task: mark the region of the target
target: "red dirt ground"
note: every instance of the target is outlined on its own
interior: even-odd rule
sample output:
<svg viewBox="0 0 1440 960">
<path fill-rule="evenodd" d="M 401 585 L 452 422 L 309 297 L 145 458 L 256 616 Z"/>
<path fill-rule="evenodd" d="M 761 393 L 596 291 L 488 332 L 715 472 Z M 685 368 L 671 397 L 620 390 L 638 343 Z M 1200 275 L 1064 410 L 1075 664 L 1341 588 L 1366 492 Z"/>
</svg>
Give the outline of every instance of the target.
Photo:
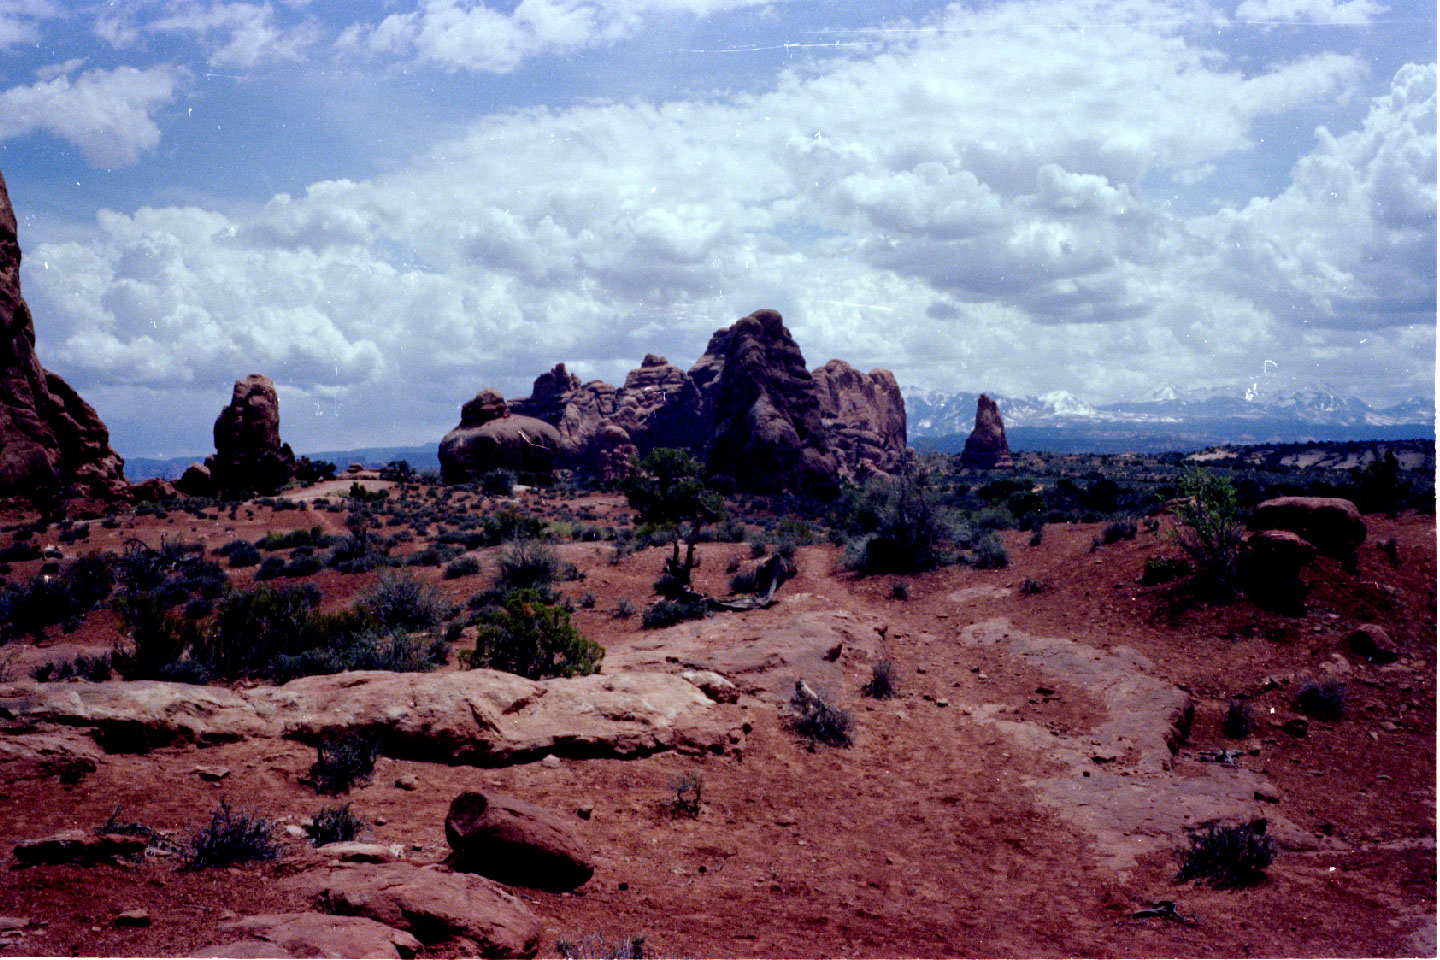
<svg viewBox="0 0 1440 960">
<path fill-rule="evenodd" d="M 443 819 L 450 800 L 465 788 L 499 788 L 568 817 L 599 863 L 594 878 L 575 895 L 522 891 L 547 923 L 546 955 L 559 937 L 644 935 L 650 954 L 693 956 L 1434 956 L 1436 911 L 1436 532 L 1433 517 L 1365 517 L 1370 534 L 1353 575 L 1324 559 L 1310 570 L 1309 612 L 1289 619 L 1241 603 L 1170 613 L 1166 588 L 1136 586 L 1145 558 L 1176 549 L 1152 533 L 1090 552 L 1099 524 L 1051 525 L 1037 548 L 1021 533 L 1006 533 L 1010 567 L 992 572 L 959 566 L 908 578 L 910 600 L 891 600 L 892 577 L 861 579 L 837 570 L 837 547 L 801 547 L 800 571 L 771 610 L 724 615 L 718 638 L 752 636 L 794 611 L 843 609 L 884 626 L 883 651 L 899 666 L 900 698 L 877 702 L 859 696 L 871 662 L 852 650 L 840 659 L 844 684 L 830 691 L 856 718 L 853 747 L 807 749 L 785 725 L 786 707 L 770 701 L 723 707 L 753 726 L 738 757 L 662 755 L 636 760 L 576 760 L 487 770 L 381 759 L 371 782 L 348 797 L 381 842 L 411 844 L 410 859 L 430 863 L 446 856 Z M 1278 813 L 1336 849 L 1282 851 L 1259 887 L 1221 891 L 1175 880 L 1183 835 L 1121 874 L 1103 865 L 1092 837 L 1039 801 L 1025 778 L 1053 770 L 1050 760 L 968 715 L 963 705 L 998 703 L 1061 734 L 1083 734 L 1104 712 L 1097 700 L 993 648 L 964 647 L 955 639 L 961 627 L 999 617 L 1033 636 L 1069 638 L 1104 651 L 1127 644 L 1154 661 L 1154 674 L 1191 692 L 1198 707 L 1190 738 L 1175 760 L 1175 776 L 1200 774 L 1200 751 L 1236 748 L 1219 730 L 1229 696 L 1250 693 L 1259 727 L 1242 762 L 1278 787 Z M 202 822 L 223 794 L 256 811 L 294 823 L 328 802 L 298 783 L 314 752 L 290 741 L 250 741 L 108 758 L 77 786 L 35 780 L 0 782 L 0 915 L 26 917 L 37 925 L 0 945 L 5 954 L 178 955 L 217 941 L 216 924 L 231 916 L 298 908 L 271 883 L 320 859 L 299 840 L 274 864 L 181 873 L 170 860 L 90 867 L 17 867 L 8 850 L 21 839 L 102 823 L 118 803 L 125 818 L 181 834 Z M 618 658 L 641 633 L 638 618 L 614 619 L 609 612 L 621 598 L 643 610 L 662 559 L 661 547 L 641 551 L 612 566 L 608 543 L 569 543 L 558 549 L 587 575 L 565 591 L 595 593 L 595 609 L 575 611 L 576 624 Z M 1401 662 L 1381 669 L 1349 655 L 1345 720 L 1312 723 L 1298 740 L 1278 730 L 1303 679 L 1320 677 L 1356 623 L 1383 624 L 1402 652 Z M 342 532 L 341 514 L 242 508 L 236 520 L 199 521 L 181 514 L 94 533 L 81 550 L 119 547 L 126 537 L 202 536 L 208 546 L 315 523 Z M 112 644 L 119 623 L 102 611 L 69 637 L 56 631 L 38 648 L 12 643 L 14 677 L 38 662 Z M 747 554 L 744 544 L 705 544 L 697 586 L 723 595 L 726 559 Z M 694 819 L 670 812 L 671 780 L 687 770 L 703 775 L 703 809 Z M 308 579 L 338 605 L 371 579 L 326 572 Z M 487 584 L 485 575 L 446 582 L 431 568 L 423 573 L 458 602 Z M 1173 900 L 1195 925 L 1131 915 L 1157 900 Z M 116 913 L 137 905 L 151 912 L 149 928 L 116 928 Z M 221 786 L 193 774 L 197 764 L 228 766 L 234 774 Z M 598 512 L 623 511 L 616 497 L 586 499 Z M 415 793 L 393 787 L 403 772 L 420 778 Z M 1375 547 L 1393 536 L 1398 564 Z M 1047 586 L 1033 595 L 1017 589 L 1028 577 Z"/>
</svg>

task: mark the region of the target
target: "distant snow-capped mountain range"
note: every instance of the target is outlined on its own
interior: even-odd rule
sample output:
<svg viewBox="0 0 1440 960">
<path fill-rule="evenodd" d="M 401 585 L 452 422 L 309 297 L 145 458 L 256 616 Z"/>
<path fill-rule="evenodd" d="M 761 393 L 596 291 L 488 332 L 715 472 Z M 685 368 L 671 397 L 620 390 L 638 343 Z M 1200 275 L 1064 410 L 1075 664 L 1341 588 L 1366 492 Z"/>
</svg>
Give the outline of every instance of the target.
<svg viewBox="0 0 1440 960">
<path fill-rule="evenodd" d="M 1183 391 L 1164 384 L 1136 400 L 1094 404 L 1066 391 L 1016 397 L 992 394 L 1013 441 L 1030 440 L 1035 448 L 1069 447 L 1073 444 L 1055 440 L 1130 442 L 1138 449 L 1151 449 L 1169 444 L 1192 445 L 1238 442 L 1287 442 L 1317 440 L 1392 439 L 1402 437 L 1434 437 L 1435 407 L 1433 398 L 1415 398 L 1390 407 L 1374 407 L 1358 398 L 1324 388 L 1266 395 L 1252 389 L 1242 394 L 1216 389 Z M 909 439 L 923 446 L 950 446 L 926 442 L 968 434 L 973 427 L 978 392 L 948 393 L 902 388 L 906 403 Z"/>
</svg>

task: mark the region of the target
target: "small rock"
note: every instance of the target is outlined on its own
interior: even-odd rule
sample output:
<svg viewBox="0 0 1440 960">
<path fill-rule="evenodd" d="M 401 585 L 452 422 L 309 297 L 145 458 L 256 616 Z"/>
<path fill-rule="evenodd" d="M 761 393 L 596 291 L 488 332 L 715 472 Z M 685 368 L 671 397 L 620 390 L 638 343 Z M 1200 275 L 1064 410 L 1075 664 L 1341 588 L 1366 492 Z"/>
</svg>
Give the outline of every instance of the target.
<svg viewBox="0 0 1440 960">
<path fill-rule="evenodd" d="M 0 932 L 8 932 L 27 929 L 31 924 L 31 921 L 27 918 L 0 916 Z"/>
<path fill-rule="evenodd" d="M 588 804 L 577 807 L 577 815 L 583 820 L 589 821 L 593 814 L 593 806 Z"/>
<path fill-rule="evenodd" d="M 1398 729 L 1397 725 L 1392 721 L 1386 720 L 1378 724 L 1381 729 L 1387 732 L 1393 732 Z"/>
<path fill-rule="evenodd" d="M 291 824 L 287 824 L 284 828 L 284 832 L 289 836 L 293 838 L 302 838 L 306 835 L 303 828 L 297 825 Z"/>
<path fill-rule="evenodd" d="M 115 919 L 115 926 L 120 927 L 148 927 L 151 923 L 148 911 L 138 908 L 132 908 L 120 912 Z"/>
<path fill-rule="evenodd" d="M 384 826 L 388 821 L 386 817 L 380 816 L 376 816 L 373 821 L 376 826 Z"/>
<path fill-rule="evenodd" d="M 406 774 L 397 778 L 394 785 L 398 788 L 407 791 L 414 791 L 418 789 L 419 784 L 418 777 L 413 774 Z"/>
<path fill-rule="evenodd" d="M 940 698 L 935 700 L 936 707 L 949 707 L 949 700 L 946 698 Z"/>
<path fill-rule="evenodd" d="M 552 754 L 547 754 L 541 761 L 541 766 L 548 769 L 554 769 L 561 766 L 561 762 L 560 758 Z"/>
<path fill-rule="evenodd" d="M 220 782 L 227 778 L 231 772 L 228 767 L 218 766 L 195 766 L 192 771 L 203 780 L 209 782 Z"/>
<path fill-rule="evenodd" d="M 1392 641 L 1385 629 L 1375 624 L 1366 623 L 1359 626 L 1348 636 L 1348 642 L 1351 652 L 1373 663 L 1386 664 L 1395 662 L 1399 655 L 1394 651 Z"/>
<path fill-rule="evenodd" d="M 1292 718 L 1285 721 L 1282 725 L 1284 732 L 1293 737 L 1298 738 L 1302 738 L 1306 736 L 1308 732 L 1308 721 L 1303 718 Z"/>
<path fill-rule="evenodd" d="M 1260 801 L 1271 804 L 1279 804 L 1281 800 L 1280 796 L 1272 789 L 1267 788 L 1265 789 L 1258 789 L 1254 791 L 1254 799 Z"/>
<path fill-rule="evenodd" d="M 571 891 L 587 882 L 595 870 L 594 862 L 571 829 L 548 812 L 503 794 L 467 792 L 453 800 L 445 821 L 446 838 L 455 854 L 453 862 L 455 869 L 479 873 L 506 884 L 527 886 L 554 891 Z"/>
<path fill-rule="evenodd" d="M 383 863 L 393 859 L 390 848 L 382 845 L 355 841 L 343 841 L 320 846 L 319 851 L 346 863 Z"/>
</svg>

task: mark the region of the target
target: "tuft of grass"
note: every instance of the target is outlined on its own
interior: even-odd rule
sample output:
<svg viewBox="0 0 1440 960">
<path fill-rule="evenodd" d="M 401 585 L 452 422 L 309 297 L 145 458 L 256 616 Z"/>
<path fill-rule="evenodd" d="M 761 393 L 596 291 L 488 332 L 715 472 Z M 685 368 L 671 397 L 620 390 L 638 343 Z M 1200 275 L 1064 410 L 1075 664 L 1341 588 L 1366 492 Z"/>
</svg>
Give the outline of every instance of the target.
<svg viewBox="0 0 1440 960">
<path fill-rule="evenodd" d="M 596 933 L 578 937 L 573 940 L 563 938 L 556 941 L 556 950 L 559 957 L 565 960 L 626 960 L 643 960 L 646 956 L 644 945 L 646 937 L 642 936 L 621 937 L 614 941 L 609 940 L 602 934 Z"/>
<path fill-rule="evenodd" d="M 1034 595 L 1048 590 L 1048 585 L 1043 581 L 1027 577 L 1022 582 L 1020 586 L 1020 591 L 1022 595 Z"/>
<path fill-rule="evenodd" d="M 1220 889 L 1248 886 L 1264 880 L 1264 871 L 1275 858 L 1274 842 L 1259 829 L 1246 824 L 1228 826 L 1212 825 L 1204 831 L 1191 834 L 1189 849 L 1183 853 L 1183 862 L 1178 880 L 1203 879 Z"/>
<path fill-rule="evenodd" d="M 903 581 L 897 580 L 892 582 L 890 592 L 890 598 L 899 601 L 906 601 L 910 599 L 910 590 L 908 584 Z"/>
<path fill-rule="evenodd" d="M 331 843 L 354 840 L 367 825 L 367 821 L 351 810 L 351 804 L 347 802 L 343 804 L 323 807 L 312 816 L 310 825 L 305 829 L 313 845 L 318 847 Z"/>
<path fill-rule="evenodd" d="M 616 619 L 627 619 L 633 616 L 635 612 L 633 604 L 627 598 L 621 598 L 616 604 L 612 611 L 612 617 Z"/>
<path fill-rule="evenodd" d="M 274 835 L 274 826 L 269 820 L 231 807 L 228 799 L 222 799 L 220 806 L 212 812 L 209 824 L 200 828 L 189 838 L 186 848 L 185 868 L 192 869 L 227 866 L 246 862 L 274 860 L 280 854 L 280 846 Z"/>
<path fill-rule="evenodd" d="M 674 794 L 671 806 L 673 811 L 694 818 L 700 814 L 703 785 L 703 777 L 698 773 L 693 771 L 679 775 L 671 782 L 670 787 Z"/>
<path fill-rule="evenodd" d="M 791 700 L 791 705 L 795 712 L 792 722 L 794 730 L 807 740 L 811 750 L 817 742 L 833 746 L 849 747 L 854 740 L 851 734 L 852 718 L 848 712 L 831 704 L 802 681 L 796 681 L 795 690 Z"/>
<path fill-rule="evenodd" d="M 897 671 L 893 662 L 887 659 L 881 659 L 872 665 L 871 679 L 865 684 L 861 691 L 863 696 L 879 699 L 888 699 L 897 696 L 896 681 Z"/>
</svg>

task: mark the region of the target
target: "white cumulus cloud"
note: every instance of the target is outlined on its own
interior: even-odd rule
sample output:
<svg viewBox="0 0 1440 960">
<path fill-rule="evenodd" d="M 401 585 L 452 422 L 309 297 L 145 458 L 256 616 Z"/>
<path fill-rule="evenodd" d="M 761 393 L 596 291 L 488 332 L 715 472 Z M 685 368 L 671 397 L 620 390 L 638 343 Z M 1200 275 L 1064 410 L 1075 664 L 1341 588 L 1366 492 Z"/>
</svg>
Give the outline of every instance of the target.
<svg viewBox="0 0 1440 960">
<path fill-rule="evenodd" d="M 172 101 L 181 73 L 172 67 L 92 69 L 73 76 L 77 61 L 62 65 L 58 74 L 47 72 L 47 78 L 30 85 L 12 87 L 0 92 L 0 141 L 22 136 L 38 131 L 46 131 L 78 147 L 91 164 L 100 168 L 135 164 L 143 153 L 155 147 L 160 141 L 161 131 L 153 116 L 157 109 Z"/>
</svg>

